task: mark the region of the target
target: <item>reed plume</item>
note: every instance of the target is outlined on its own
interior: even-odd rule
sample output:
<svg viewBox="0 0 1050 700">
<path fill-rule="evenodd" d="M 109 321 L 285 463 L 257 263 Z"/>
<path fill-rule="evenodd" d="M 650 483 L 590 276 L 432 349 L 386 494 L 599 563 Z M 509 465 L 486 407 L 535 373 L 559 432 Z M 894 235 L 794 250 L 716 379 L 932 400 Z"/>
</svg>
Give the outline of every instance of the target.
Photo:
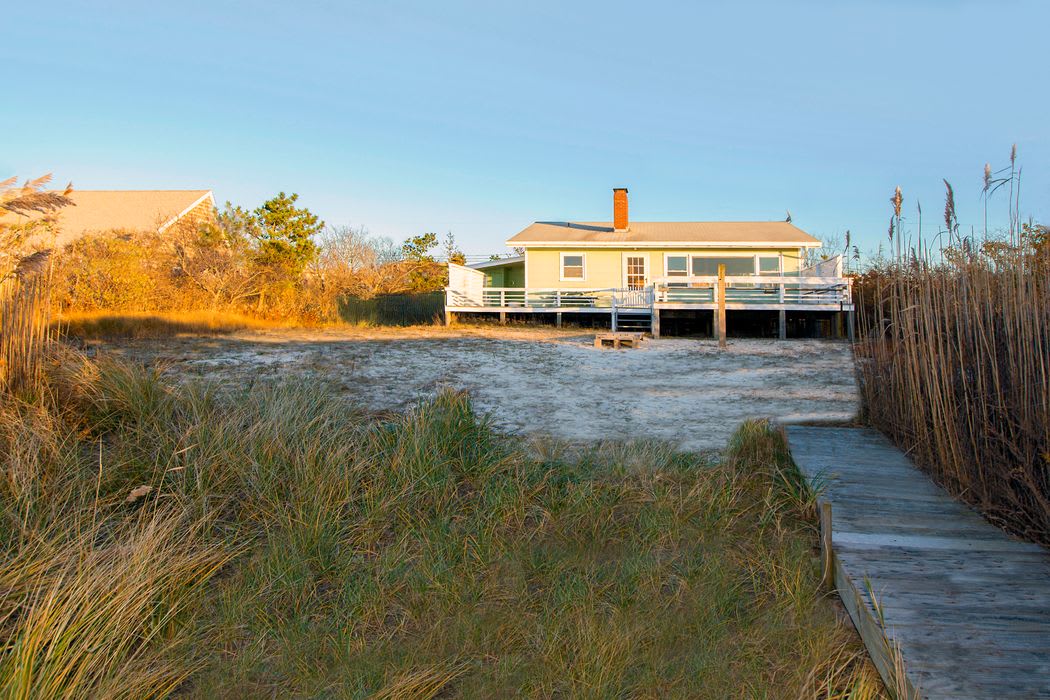
<svg viewBox="0 0 1050 700">
<path fill-rule="evenodd" d="M 1039 234 L 1044 228 L 1032 225 L 1008 239 L 954 239 L 935 255 L 921 249 L 910 249 L 862 275 L 854 285 L 860 311 L 859 372 L 867 417 L 949 490 L 980 508 L 993 522 L 1033 540 L 1050 546 L 1050 361 L 1050 237 Z M 958 232 L 953 188 L 946 180 L 944 223 L 950 235 Z M 989 194 L 1004 185 L 991 178 Z"/>
</svg>

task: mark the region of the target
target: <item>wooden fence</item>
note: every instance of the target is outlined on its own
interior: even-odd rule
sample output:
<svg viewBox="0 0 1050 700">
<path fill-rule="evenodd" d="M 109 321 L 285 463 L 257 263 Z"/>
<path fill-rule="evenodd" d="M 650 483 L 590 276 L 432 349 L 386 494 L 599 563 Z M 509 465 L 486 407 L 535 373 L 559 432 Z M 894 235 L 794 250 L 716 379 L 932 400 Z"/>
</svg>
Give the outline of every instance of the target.
<svg viewBox="0 0 1050 700">
<path fill-rule="evenodd" d="M 403 326 L 435 323 L 440 321 L 443 316 L 445 296 L 442 292 L 401 295 L 383 295 L 368 299 L 348 297 L 339 302 L 339 317 L 347 323 L 383 326 Z"/>
</svg>

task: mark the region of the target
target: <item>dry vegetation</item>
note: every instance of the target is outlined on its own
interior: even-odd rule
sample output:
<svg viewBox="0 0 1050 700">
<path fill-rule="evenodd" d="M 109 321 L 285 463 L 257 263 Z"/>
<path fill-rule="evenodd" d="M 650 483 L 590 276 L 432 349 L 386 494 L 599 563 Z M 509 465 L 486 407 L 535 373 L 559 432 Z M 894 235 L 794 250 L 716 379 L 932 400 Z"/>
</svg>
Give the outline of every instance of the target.
<svg viewBox="0 0 1050 700">
<path fill-rule="evenodd" d="M 161 313 L 151 312 L 133 312 L 115 313 L 101 311 L 97 312 L 68 312 L 53 324 L 53 329 L 62 336 L 79 339 L 92 339 L 96 338 L 117 339 L 167 338 L 184 334 L 198 336 L 234 334 L 239 331 L 268 329 L 282 326 L 277 323 L 235 313 L 202 311 Z"/>
<path fill-rule="evenodd" d="M 862 275 L 856 287 L 862 310 L 863 340 L 857 345 L 867 417 L 954 493 L 979 507 L 994 521 L 1039 543 L 1050 544 L 1050 251 L 1050 233 L 1045 227 L 1018 222 L 1015 191 L 1019 181 L 1012 156 L 1009 173 L 998 179 L 986 168 L 986 194 L 1010 191 L 1010 230 L 1004 235 L 985 234 L 979 239 L 959 236 L 950 185 L 940 246 L 933 250 L 920 240 L 911 246 L 898 242 L 895 256 Z M 900 231 L 900 190 L 894 197 L 896 231 Z"/>
<path fill-rule="evenodd" d="M 49 174 L 18 186 L 16 177 L 0 182 L 0 214 L 7 213 L 22 215 L 32 213 L 42 216 L 29 225 L 11 226 L 0 222 L 0 393 L 19 395 L 37 390 L 43 382 L 43 360 L 56 335 L 50 325 L 51 297 L 51 276 L 50 255 L 47 250 L 23 255 L 23 247 L 28 237 L 50 225 L 49 215 L 71 203 L 67 196 L 71 190 L 70 185 L 61 193 L 42 191 L 52 178 Z"/>
<path fill-rule="evenodd" d="M 854 634 L 821 591 L 808 503 L 778 434 L 763 423 L 745 424 L 719 465 L 654 444 L 607 444 L 579 450 L 545 442 L 527 446 L 494 432 L 463 394 L 446 393 L 402 416 L 347 416 L 345 405 L 311 384 L 262 384 L 228 396 L 208 386 L 169 387 L 151 370 L 68 355 L 49 378 L 45 404 L 7 401 L 0 410 L 3 468 L 3 635 L 0 677 L 4 695 L 152 697 L 177 692 L 196 697 L 306 696 L 397 697 L 589 696 L 594 697 L 872 697 L 880 688 Z"/>
<path fill-rule="evenodd" d="M 125 316 L 125 325 L 134 324 L 136 316 L 180 316 L 183 321 L 196 314 L 217 318 L 222 315 L 289 324 L 316 324 L 341 321 L 341 306 L 347 299 L 372 299 L 393 294 L 419 294 L 443 288 L 445 268 L 429 259 L 407 260 L 384 242 L 355 230 L 329 229 L 321 233 L 316 253 L 300 269 L 279 265 L 261 257 L 252 239 L 214 226 L 162 235 L 145 232 L 112 231 L 81 238 L 54 254 L 54 307 L 63 318 L 73 315 Z"/>
<path fill-rule="evenodd" d="M 0 694 L 6 697 L 253 697 L 258 696 L 431 697 L 879 697 L 883 690 L 852 629 L 821 590 L 809 494 L 801 484 L 779 433 L 763 422 L 745 423 L 718 464 L 656 443 L 612 443 L 573 449 L 551 442 L 526 443 L 496 431 L 463 394 L 447 392 L 401 415 L 353 414 L 318 382 L 263 382 L 243 387 L 166 383 L 158 371 L 102 358 L 90 360 L 27 329 L 47 328 L 47 278 L 40 275 L 34 293 L 6 296 L 1 340 L 15 367 L 32 366 L 19 392 L 0 390 L 0 636 Z"/>
</svg>

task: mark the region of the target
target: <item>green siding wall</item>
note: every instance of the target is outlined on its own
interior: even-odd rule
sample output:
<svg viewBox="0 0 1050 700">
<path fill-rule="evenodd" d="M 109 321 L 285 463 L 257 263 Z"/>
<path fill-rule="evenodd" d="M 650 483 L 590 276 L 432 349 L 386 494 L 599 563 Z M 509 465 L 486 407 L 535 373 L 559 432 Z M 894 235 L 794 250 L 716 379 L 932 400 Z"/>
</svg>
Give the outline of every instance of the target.
<svg viewBox="0 0 1050 700">
<path fill-rule="evenodd" d="M 517 263 L 504 266 L 494 267 L 483 270 L 486 276 L 485 285 L 488 287 L 513 287 L 522 288 L 525 286 L 524 263 Z"/>
</svg>

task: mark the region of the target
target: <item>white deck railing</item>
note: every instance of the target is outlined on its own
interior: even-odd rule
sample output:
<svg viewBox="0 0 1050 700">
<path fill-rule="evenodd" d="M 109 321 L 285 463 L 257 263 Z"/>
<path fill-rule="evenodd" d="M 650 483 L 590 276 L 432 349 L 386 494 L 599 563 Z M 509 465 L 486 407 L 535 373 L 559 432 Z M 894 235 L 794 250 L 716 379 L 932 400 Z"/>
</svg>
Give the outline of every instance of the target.
<svg viewBox="0 0 1050 700">
<path fill-rule="evenodd" d="M 725 303 L 730 304 L 757 305 L 852 305 L 851 278 L 835 277 L 764 276 L 747 275 L 743 276 L 726 276 Z M 681 276 L 655 278 L 652 282 L 657 303 L 701 304 L 706 305 L 718 303 L 718 276 Z"/>
<path fill-rule="evenodd" d="M 626 305 L 618 298 L 624 293 L 645 290 L 624 290 L 612 288 L 591 289 L 539 288 L 484 287 L 479 293 L 468 294 L 462 290 L 446 289 L 446 305 L 456 307 L 543 308 L 612 308 L 614 296 L 618 305 Z"/>
<path fill-rule="evenodd" d="M 714 276 L 688 276 L 684 277 L 661 277 L 651 280 L 651 284 L 641 289 L 609 288 L 588 289 L 488 287 L 470 291 L 446 287 L 446 306 L 456 308 L 480 307 L 506 309 L 523 308 L 648 308 L 661 303 L 706 306 L 718 304 L 718 278 Z M 757 276 L 726 276 L 726 304 L 760 306 L 819 306 L 852 304 L 851 278 L 838 277 Z"/>
</svg>

